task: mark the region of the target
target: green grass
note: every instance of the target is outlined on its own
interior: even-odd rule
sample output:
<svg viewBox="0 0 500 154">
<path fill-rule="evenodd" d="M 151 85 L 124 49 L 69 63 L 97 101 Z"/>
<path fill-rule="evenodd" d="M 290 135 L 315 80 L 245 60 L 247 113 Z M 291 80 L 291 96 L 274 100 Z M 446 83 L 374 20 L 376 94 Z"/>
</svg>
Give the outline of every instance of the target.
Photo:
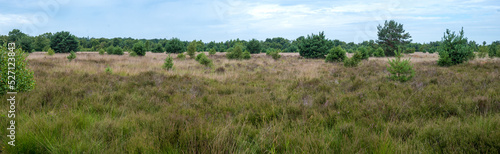
<svg viewBox="0 0 500 154">
<path fill-rule="evenodd" d="M 499 73 L 500 61 L 492 60 L 486 63 L 469 63 L 448 67 L 440 67 L 434 62 L 414 62 L 416 75 L 412 80 L 402 83 L 389 80 L 385 62 L 377 60 L 362 61 L 358 67 L 346 68 L 340 63 L 327 64 L 320 60 L 301 59 L 285 56 L 275 62 L 269 56 L 255 57 L 248 61 L 225 61 L 223 56 L 214 58 L 214 68 L 199 67 L 196 63 L 183 64 L 175 58 L 177 70 L 173 72 L 164 71 L 161 67 L 164 58 L 157 58 L 158 69 L 128 74 L 119 69 L 113 74 L 106 74 L 103 70 L 108 65 L 113 66 L 118 62 L 81 58 L 78 63 L 64 64 L 65 59 L 33 58 L 28 62 L 35 73 L 37 87 L 33 91 L 18 94 L 16 126 L 16 147 L 5 144 L 9 140 L 5 135 L 1 136 L 3 151 L 10 153 L 303 153 L 500 153 L 500 77 Z M 59 70 L 68 65 L 103 65 L 94 71 L 75 69 Z M 216 68 L 225 68 L 223 74 L 237 74 L 237 77 L 219 79 L 207 77 L 217 75 Z M 182 67 L 190 67 L 201 74 L 182 73 Z M 301 75 L 301 71 L 313 69 L 318 75 Z M 7 117 L 1 117 L 0 125 L 8 127 Z M 8 106 L 4 104 L 0 109 L 0 113 L 7 113 Z M 301 64 L 313 64 L 318 67 L 312 68 Z M 139 62 L 130 61 L 138 66 L 145 65 Z M 0 130 L 2 134 L 8 134 L 5 128 Z M 138 58 L 123 56 L 124 60 Z"/>
</svg>

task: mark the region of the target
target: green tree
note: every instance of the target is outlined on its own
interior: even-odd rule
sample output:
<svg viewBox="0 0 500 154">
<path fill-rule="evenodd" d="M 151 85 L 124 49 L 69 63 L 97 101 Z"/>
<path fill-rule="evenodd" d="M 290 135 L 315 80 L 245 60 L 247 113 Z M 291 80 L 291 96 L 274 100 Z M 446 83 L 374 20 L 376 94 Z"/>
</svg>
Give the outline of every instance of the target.
<svg viewBox="0 0 500 154">
<path fill-rule="evenodd" d="M 169 54 L 168 56 L 165 60 L 163 67 L 163 68 L 168 70 L 172 69 L 174 65 L 173 60 L 173 59 Z"/>
<path fill-rule="evenodd" d="M 145 56 L 146 54 L 146 49 L 143 43 L 142 42 L 138 42 L 133 45 L 133 49 L 132 50 L 139 56 Z"/>
<path fill-rule="evenodd" d="M 380 47 L 376 49 L 374 53 L 374 56 L 377 57 L 384 57 L 385 55 L 384 50 Z"/>
<path fill-rule="evenodd" d="M 358 51 L 357 50 L 351 58 L 348 58 L 346 57 L 343 62 L 344 62 L 344 66 L 347 67 L 356 67 L 362 59 L 362 54 Z"/>
<path fill-rule="evenodd" d="M 439 53 L 438 65 L 443 66 L 449 66 L 459 64 L 474 58 L 474 54 L 472 49 L 468 46 L 467 42 L 467 38 L 464 35 L 463 27 L 462 29 L 457 36 L 454 31 L 453 34 L 448 28 L 446 31 L 443 36 L 442 41 L 441 49 Z"/>
<path fill-rule="evenodd" d="M 109 46 L 106 48 L 106 52 L 108 55 L 112 55 L 114 52 L 114 46 Z"/>
<path fill-rule="evenodd" d="M 62 31 L 54 34 L 51 39 L 50 46 L 56 53 L 69 53 L 70 51 L 74 51 L 78 48 L 79 44 L 78 41 L 74 35 L 70 34 L 70 32 Z"/>
<path fill-rule="evenodd" d="M 254 39 L 252 39 L 252 40 L 248 42 L 247 49 L 251 54 L 256 54 L 260 53 L 262 49 L 261 44 L 258 40 Z"/>
<path fill-rule="evenodd" d="M 186 57 L 183 53 L 179 53 L 177 56 L 178 59 L 184 60 Z"/>
<path fill-rule="evenodd" d="M 393 59 L 388 61 L 389 66 L 387 66 L 387 70 L 390 74 L 389 78 L 396 81 L 405 82 L 409 80 L 415 76 L 415 70 L 414 72 L 413 67 L 410 63 L 410 59 L 402 60 L 401 59 L 402 55 L 400 50 L 399 52 L 396 52 L 395 59 Z"/>
<path fill-rule="evenodd" d="M 330 48 L 328 55 L 326 57 L 325 62 L 341 62 L 347 57 L 346 55 L 346 51 L 339 46 L 336 47 L 331 49 Z"/>
<path fill-rule="evenodd" d="M 0 47 L 0 94 L 5 94 L 8 92 L 26 92 L 34 89 L 35 85 L 34 75 L 33 71 L 29 70 L 27 58 L 28 54 L 25 54 L 21 49 L 17 48 L 11 51 L 6 47 L 2 45 Z M 7 77 L 14 74 L 8 72 L 11 72 L 13 71 L 15 75 L 15 80 L 14 78 L 12 83 L 12 79 Z M 14 67 L 11 65 L 7 65 L 10 63 L 14 63 Z M 11 89 L 9 82 L 14 86 Z M 14 58 L 14 61 L 9 60 L 9 58 Z M 10 70 L 9 67 L 15 68 Z"/>
<path fill-rule="evenodd" d="M 164 51 L 163 47 L 159 44 L 158 43 L 152 51 L 154 53 L 163 53 Z"/>
<path fill-rule="evenodd" d="M 411 37 L 409 33 L 405 33 L 405 31 L 403 28 L 403 24 L 399 24 L 393 20 L 388 21 L 390 22 L 386 21 L 383 27 L 379 24 L 377 28 L 378 30 L 377 36 L 378 34 L 378 39 L 377 41 L 380 46 L 384 49 L 386 57 L 387 56 L 394 56 L 395 52 L 398 47 L 399 46 L 403 46 L 408 43 L 411 42 Z"/>
<path fill-rule="evenodd" d="M 70 62 L 77 57 L 76 56 L 76 55 L 74 51 L 71 51 L 69 55 L 68 54 L 67 58 Z"/>
<path fill-rule="evenodd" d="M 113 50 L 113 54 L 116 55 L 123 55 L 124 53 L 122 48 L 120 47 L 114 47 Z"/>
<path fill-rule="evenodd" d="M 328 41 L 325 38 L 324 32 L 320 32 L 319 35 L 312 34 L 307 36 L 308 37 L 303 40 L 302 40 L 299 46 L 299 55 L 305 58 L 325 58 L 326 53 L 327 55 L 327 50 L 329 49 L 328 45 Z"/>
<path fill-rule="evenodd" d="M 196 47 L 198 43 L 197 44 L 196 40 L 194 40 L 190 43 L 189 44 L 187 48 L 187 55 L 191 56 L 189 57 L 191 58 L 195 58 Z"/>
<path fill-rule="evenodd" d="M 242 57 L 241 58 L 246 60 L 251 59 L 251 54 L 248 50 L 244 50 L 246 51 L 242 53 Z"/>
<path fill-rule="evenodd" d="M 279 49 L 273 49 L 268 52 L 265 53 L 269 56 L 270 56 L 275 60 L 277 60 L 281 58 L 281 55 L 279 53 L 282 51 Z"/>
<path fill-rule="evenodd" d="M 492 45 L 489 45 L 489 50 L 488 55 L 490 58 L 499 57 L 500 57 L 500 50 L 499 52 L 500 46 L 500 41 L 495 41 L 490 44 Z"/>
<path fill-rule="evenodd" d="M 47 55 L 51 56 L 55 54 L 54 50 L 50 48 L 49 49 L 47 53 Z"/>
<path fill-rule="evenodd" d="M 209 55 L 215 55 L 216 53 L 216 49 L 215 48 L 211 48 L 209 52 Z"/>
<path fill-rule="evenodd" d="M 242 49 L 243 51 L 243 46 L 240 44 L 238 44 L 233 47 L 229 49 L 228 50 L 226 54 L 226 57 L 229 59 L 240 59 L 240 61 L 243 57 L 242 56 L 243 52 Z"/>
<path fill-rule="evenodd" d="M 179 40 L 181 39 L 176 38 L 172 38 L 174 39 L 169 40 L 166 47 L 166 53 L 180 53 L 184 52 L 184 45 L 182 41 Z"/>
<path fill-rule="evenodd" d="M 369 58 L 370 57 L 369 54 L 368 50 L 364 47 L 360 47 L 356 50 L 361 54 L 362 58 L 360 59 L 364 60 Z"/>
</svg>

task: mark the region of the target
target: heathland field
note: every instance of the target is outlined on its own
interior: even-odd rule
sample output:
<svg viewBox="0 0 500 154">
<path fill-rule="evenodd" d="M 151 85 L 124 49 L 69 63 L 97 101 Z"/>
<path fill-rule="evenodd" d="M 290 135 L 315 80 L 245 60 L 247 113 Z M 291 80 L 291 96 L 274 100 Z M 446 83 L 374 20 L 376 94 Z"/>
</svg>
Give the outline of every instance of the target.
<svg viewBox="0 0 500 154">
<path fill-rule="evenodd" d="M 362 61 L 358 67 L 345 67 L 340 63 L 325 63 L 323 59 L 303 59 L 297 54 L 283 54 L 281 59 L 275 60 L 263 54 L 253 55 L 250 60 L 229 60 L 221 53 L 208 57 L 214 61 L 211 69 L 189 58 L 182 60 L 174 58 L 174 70 L 161 69 L 167 53 L 148 53 L 143 57 L 100 55 L 95 52 L 79 52 L 76 59 L 70 62 L 66 58 L 67 54 L 47 55 L 41 52 L 30 53 L 28 59 L 29 67 L 34 73 L 36 88 L 32 91 L 17 94 L 18 101 L 16 111 L 16 146 L 6 146 L 7 135 L 1 135 L 2 152 L 13 153 L 500 153 L 500 58 L 484 58 L 449 67 L 437 66 L 438 55 L 419 53 L 404 55 L 410 58 L 417 76 L 406 82 L 388 80 L 387 58 L 372 58 Z M 7 118 L 3 115 L 0 125 L 9 126 Z M 0 113 L 8 113 L 8 104 L 3 104 Z M 8 134 L 7 130 L 3 127 L 0 134 Z"/>
</svg>

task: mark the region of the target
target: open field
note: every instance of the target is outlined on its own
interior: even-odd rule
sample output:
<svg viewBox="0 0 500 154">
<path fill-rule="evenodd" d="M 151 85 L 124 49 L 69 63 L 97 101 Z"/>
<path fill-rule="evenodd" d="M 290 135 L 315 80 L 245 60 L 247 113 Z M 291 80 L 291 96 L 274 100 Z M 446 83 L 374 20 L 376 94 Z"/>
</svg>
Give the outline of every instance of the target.
<svg viewBox="0 0 500 154">
<path fill-rule="evenodd" d="M 413 63 L 417 75 L 408 82 L 402 83 L 387 79 L 387 58 L 371 58 L 354 68 L 346 68 L 340 63 L 326 63 L 321 59 L 301 59 L 297 53 L 285 53 L 282 58 L 276 61 L 264 54 L 255 55 L 249 60 L 227 60 L 222 52 L 210 57 L 215 65 L 210 69 L 189 58 L 181 61 L 174 56 L 174 70 L 168 71 L 161 68 L 167 55 L 163 53 L 147 53 L 145 57 L 136 57 L 109 55 L 99 55 L 94 52 L 77 53 L 77 58 L 71 62 L 66 59 L 67 53 L 48 56 L 43 53 L 33 53 L 28 57 L 31 70 L 35 73 L 36 87 L 32 92 L 18 93 L 16 147 L 3 145 L 1 151 L 11 153 L 316 153 L 500 153 L 500 59 L 477 59 L 464 64 L 448 67 L 437 67 L 437 54 L 418 53 L 407 55 Z M 0 125 L 8 126 L 6 116 L 1 116 Z M 0 112 L 7 113 L 9 108 L 5 103 Z M 111 75 L 104 72 L 107 66 L 113 69 Z M 0 139 L 4 145 L 8 139 L 4 134 Z M 5 127 L 1 132 L 7 134 Z"/>
</svg>

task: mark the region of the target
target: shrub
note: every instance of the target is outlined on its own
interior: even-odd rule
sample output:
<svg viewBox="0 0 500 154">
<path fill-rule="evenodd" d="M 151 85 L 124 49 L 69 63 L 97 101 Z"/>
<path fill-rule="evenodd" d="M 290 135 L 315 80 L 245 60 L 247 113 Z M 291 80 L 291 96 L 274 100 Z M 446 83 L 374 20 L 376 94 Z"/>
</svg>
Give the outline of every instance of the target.
<svg viewBox="0 0 500 154">
<path fill-rule="evenodd" d="M 183 60 L 187 57 L 182 53 L 181 53 L 177 55 L 177 58 Z"/>
<path fill-rule="evenodd" d="M 70 53 L 68 52 L 77 50 L 79 44 L 77 38 L 73 35 L 68 32 L 62 31 L 63 32 L 58 32 L 51 37 L 50 46 L 56 53 Z"/>
<path fill-rule="evenodd" d="M 106 52 L 108 55 L 112 55 L 114 51 L 114 46 L 109 46 L 106 48 Z"/>
<path fill-rule="evenodd" d="M 347 67 L 356 67 L 362 59 L 362 54 L 358 52 L 355 52 L 353 56 L 354 57 L 348 58 L 346 57 L 344 60 L 344 66 Z"/>
<path fill-rule="evenodd" d="M 100 55 L 104 55 L 105 54 L 105 50 L 104 49 L 100 49 L 99 52 Z"/>
<path fill-rule="evenodd" d="M 174 64 L 173 62 L 173 58 L 169 55 L 165 60 L 163 67 L 163 68 L 168 70 L 172 69 Z"/>
<path fill-rule="evenodd" d="M 32 90 L 35 86 L 34 73 L 28 69 L 27 55 L 20 48 L 12 50 L 12 52 L 7 48 L 11 46 L 6 47 L 4 46 L 0 46 L 0 94 L 5 94 L 10 91 L 11 92 L 24 92 Z M 9 80 L 8 76 L 13 74 L 9 74 L 9 71 L 13 71 L 15 74 L 15 85 L 11 88 L 9 84 Z M 9 58 L 14 58 L 15 69 L 13 70 L 9 69 Z"/>
<path fill-rule="evenodd" d="M 201 53 L 197 55 L 198 60 L 197 60 L 199 63 L 208 67 L 211 67 L 212 65 L 212 60 L 207 57 L 204 53 Z"/>
<path fill-rule="evenodd" d="M 122 48 L 120 47 L 114 47 L 113 52 L 114 55 L 123 55 L 124 53 Z"/>
<path fill-rule="evenodd" d="M 152 51 L 154 53 L 163 53 L 164 51 L 163 47 L 159 44 L 158 43 Z"/>
<path fill-rule="evenodd" d="M 133 51 L 129 51 L 129 56 L 134 57 L 138 56 L 136 55 L 138 54 Z"/>
<path fill-rule="evenodd" d="M 252 40 L 248 42 L 247 49 L 251 54 L 256 54 L 260 53 L 262 49 L 261 44 L 258 40 L 254 39 L 252 39 Z"/>
<path fill-rule="evenodd" d="M 190 58 L 195 58 L 196 47 L 197 43 L 196 40 L 194 40 L 190 43 L 189 44 L 187 48 L 187 54 L 188 56 L 189 54 Z"/>
<path fill-rule="evenodd" d="M 216 53 L 216 52 L 215 48 L 211 48 L 209 51 L 209 55 L 215 55 Z"/>
<path fill-rule="evenodd" d="M 414 77 L 415 73 L 411 64 L 410 63 L 410 59 L 402 60 L 401 61 L 402 54 L 401 56 L 401 51 L 398 52 L 396 52 L 395 59 L 391 60 L 388 61 L 389 66 L 387 66 L 387 71 L 392 74 L 390 74 L 389 78 L 392 80 L 403 82 L 407 81 Z"/>
<path fill-rule="evenodd" d="M 268 53 L 265 53 L 270 56 L 275 60 L 277 60 L 281 58 L 281 55 L 279 53 L 282 51 L 279 49 L 275 49 L 277 50 L 272 50 Z"/>
<path fill-rule="evenodd" d="M 199 61 L 201 57 L 202 59 L 203 56 L 207 56 L 203 53 L 198 54 L 195 58 L 195 61 Z"/>
<path fill-rule="evenodd" d="M 361 47 L 356 50 L 361 54 L 361 59 L 364 60 L 369 58 L 370 57 L 369 54 L 368 50 L 364 47 Z"/>
<path fill-rule="evenodd" d="M 185 47 L 183 42 L 178 39 L 179 38 L 174 38 L 170 40 L 169 40 L 167 45 L 166 46 L 166 53 L 180 53 L 184 52 Z"/>
<path fill-rule="evenodd" d="M 242 59 L 242 53 L 243 55 L 242 47 L 243 49 L 242 45 L 238 44 L 233 47 L 227 50 L 226 57 L 229 59 Z"/>
<path fill-rule="evenodd" d="M 485 46 L 481 46 L 479 47 L 478 56 L 480 58 L 485 58 L 488 53 L 488 48 Z"/>
<path fill-rule="evenodd" d="M 406 48 L 405 53 L 415 53 L 415 50 L 417 49 L 413 48 L 409 47 L 411 48 Z"/>
<path fill-rule="evenodd" d="M 385 57 L 385 55 L 384 51 L 380 46 L 379 49 L 378 47 L 374 53 L 374 56 L 377 57 Z"/>
<path fill-rule="evenodd" d="M 77 57 L 76 56 L 76 55 L 72 50 L 69 55 L 68 54 L 67 58 L 70 62 Z"/>
<path fill-rule="evenodd" d="M 134 44 L 132 48 L 133 51 L 139 56 L 145 56 L 146 54 L 146 49 L 143 43 L 142 42 L 138 42 Z"/>
<path fill-rule="evenodd" d="M 327 53 L 328 48 L 328 41 L 325 39 L 324 32 L 320 32 L 319 35 L 312 34 L 307 36 L 308 37 L 303 40 L 302 40 L 298 47 L 300 56 L 304 57 L 305 58 L 324 58 Z"/>
<path fill-rule="evenodd" d="M 336 47 L 331 49 L 330 48 L 328 55 L 326 57 L 325 62 L 342 62 L 346 57 L 346 51 L 339 46 Z"/>
<path fill-rule="evenodd" d="M 489 50 L 488 55 L 490 58 L 499 57 L 500 57 L 500 41 L 495 41 L 489 46 Z"/>
<path fill-rule="evenodd" d="M 459 35 L 456 35 L 455 32 L 451 33 L 449 29 L 447 29 L 443 37 L 441 49 L 439 53 L 438 65 L 443 66 L 449 66 L 459 64 L 467 61 L 474 58 L 474 54 L 472 49 L 468 46 L 468 43 L 467 38 L 464 37 L 463 27 L 462 29 L 459 33 Z"/>
<path fill-rule="evenodd" d="M 108 74 L 112 74 L 113 73 L 112 69 L 108 66 L 105 68 L 105 72 Z"/>
<path fill-rule="evenodd" d="M 250 52 L 246 50 L 246 51 L 242 53 L 242 59 L 246 59 L 245 60 L 251 59 L 251 53 Z"/>
<path fill-rule="evenodd" d="M 49 48 L 47 54 L 50 56 L 54 55 L 55 53 L 53 49 Z"/>
</svg>

